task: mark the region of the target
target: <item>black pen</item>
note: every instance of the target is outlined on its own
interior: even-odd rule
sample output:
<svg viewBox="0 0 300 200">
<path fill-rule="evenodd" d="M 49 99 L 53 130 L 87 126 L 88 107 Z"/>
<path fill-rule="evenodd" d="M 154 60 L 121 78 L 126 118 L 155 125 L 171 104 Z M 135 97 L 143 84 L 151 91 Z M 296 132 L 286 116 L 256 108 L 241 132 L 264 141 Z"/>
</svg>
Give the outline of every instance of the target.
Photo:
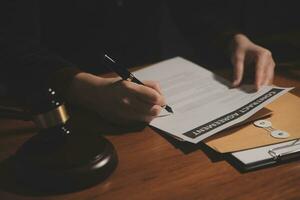
<svg viewBox="0 0 300 200">
<path fill-rule="evenodd" d="M 106 67 L 107 67 L 116 73 L 124 80 L 130 81 L 141 85 L 145 85 L 139 80 L 130 72 L 124 67 L 116 63 L 116 61 L 112 59 L 112 58 L 105 54 L 104 57 L 104 63 Z M 170 113 L 173 113 L 173 111 L 171 107 L 167 105 L 164 105 L 163 108 Z"/>
</svg>

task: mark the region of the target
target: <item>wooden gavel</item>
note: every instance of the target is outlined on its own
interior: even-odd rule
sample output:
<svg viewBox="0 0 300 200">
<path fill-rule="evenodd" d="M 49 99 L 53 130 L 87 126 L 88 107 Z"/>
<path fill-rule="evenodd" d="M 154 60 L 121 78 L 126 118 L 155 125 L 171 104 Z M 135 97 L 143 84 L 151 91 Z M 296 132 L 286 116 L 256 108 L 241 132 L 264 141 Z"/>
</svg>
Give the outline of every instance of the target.
<svg viewBox="0 0 300 200">
<path fill-rule="evenodd" d="M 0 106 L 0 117 L 4 117 L 27 120 L 31 120 L 36 124 L 39 129 L 38 133 L 24 143 L 14 156 L 15 160 L 15 166 L 17 177 L 21 179 L 24 183 L 40 190 L 44 190 L 55 193 L 61 193 L 74 191 L 91 186 L 100 182 L 110 175 L 116 167 L 118 162 L 116 151 L 111 143 L 101 135 L 87 132 L 83 133 L 75 129 L 63 101 L 59 97 L 54 89 L 48 88 L 34 100 L 32 108 L 29 112 L 14 108 Z"/>
</svg>

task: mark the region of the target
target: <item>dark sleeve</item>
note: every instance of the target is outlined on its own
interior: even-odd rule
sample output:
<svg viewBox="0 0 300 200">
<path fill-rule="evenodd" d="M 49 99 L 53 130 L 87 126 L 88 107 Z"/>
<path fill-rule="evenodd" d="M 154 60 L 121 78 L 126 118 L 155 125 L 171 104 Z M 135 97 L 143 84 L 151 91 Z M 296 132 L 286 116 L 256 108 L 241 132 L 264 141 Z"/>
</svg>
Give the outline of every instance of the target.
<svg viewBox="0 0 300 200">
<path fill-rule="evenodd" d="M 191 45 L 193 47 L 198 51 L 198 55 L 204 57 L 208 57 L 212 55 L 216 55 L 225 54 L 229 42 L 234 34 L 240 32 L 241 17 L 242 9 L 242 1 L 232 0 L 226 0 L 222 1 L 214 0 L 205 1 L 201 0 L 193 0 L 186 2 L 176 0 L 170 1 L 168 3 L 171 14 L 180 31 Z"/>
<path fill-rule="evenodd" d="M 62 77 L 68 77 L 75 74 L 76 68 L 73 64 L 50 52 L 44 47 L 40 46 L 40 30 L 41 26 L 39 5 L 40 1 L 36 0 L 3 0 L 0 4 L 0 69 L 1 83 L 7 90 L 10 95 L 17 96 L 22 98 L 41 90 L 51 83 L 51 78 L 58 76 L 57 80 L 61 81 Z M 60 71 L 64 71 L 61 78 L 58 74 L 55 74 Z"/>
</svg>

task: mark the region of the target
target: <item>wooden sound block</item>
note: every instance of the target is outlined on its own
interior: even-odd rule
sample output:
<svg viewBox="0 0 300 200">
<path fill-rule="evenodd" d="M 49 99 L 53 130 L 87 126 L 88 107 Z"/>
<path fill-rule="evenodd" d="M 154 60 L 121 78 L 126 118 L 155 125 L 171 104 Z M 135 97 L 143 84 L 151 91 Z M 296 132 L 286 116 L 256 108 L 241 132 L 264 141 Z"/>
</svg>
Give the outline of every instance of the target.
<svg viewBox="0 0 300 200">
<path fill-rule="evenodd" d="M 36 189 L 53 193 L 62 193 L 76 191 L 97 184 L 109 176 L 115 169 L 118 161 L 116 152 L 112 144 L 106 139 L 98 134 L 86 133 L 82 133 L 78 134 L 70 131 L 67 135 L 65 130 L 69 130 L 68 125 L 61 126 L 49 129 L 43 130 L 26 142 L 16 153 L 16 173 L 20 180 L 30 186 Z"/>
</svg>

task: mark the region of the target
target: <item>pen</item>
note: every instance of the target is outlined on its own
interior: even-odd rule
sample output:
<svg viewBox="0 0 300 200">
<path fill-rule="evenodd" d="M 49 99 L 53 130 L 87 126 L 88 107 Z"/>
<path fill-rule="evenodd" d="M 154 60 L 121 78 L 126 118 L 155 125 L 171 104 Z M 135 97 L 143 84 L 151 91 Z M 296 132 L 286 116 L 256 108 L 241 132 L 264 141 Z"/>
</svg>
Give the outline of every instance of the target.
<svg viewBox="0 0 300 200">
<path fill-rule="evenodd" d="M 116 63 L 116 61 L 114 60 L 106 54 L 104 56 L 104 62 L 106 67 L 107 67 L 116 73 L 124 80 L 130 81 L 141 85 L 145 85 L 139 80 L 130 72 L 124 67 Z M 173 111 L 171 107 L 167 105 L 164 105 L 163 108 L 170 113 L 173 113 Z"/>
</svg>

